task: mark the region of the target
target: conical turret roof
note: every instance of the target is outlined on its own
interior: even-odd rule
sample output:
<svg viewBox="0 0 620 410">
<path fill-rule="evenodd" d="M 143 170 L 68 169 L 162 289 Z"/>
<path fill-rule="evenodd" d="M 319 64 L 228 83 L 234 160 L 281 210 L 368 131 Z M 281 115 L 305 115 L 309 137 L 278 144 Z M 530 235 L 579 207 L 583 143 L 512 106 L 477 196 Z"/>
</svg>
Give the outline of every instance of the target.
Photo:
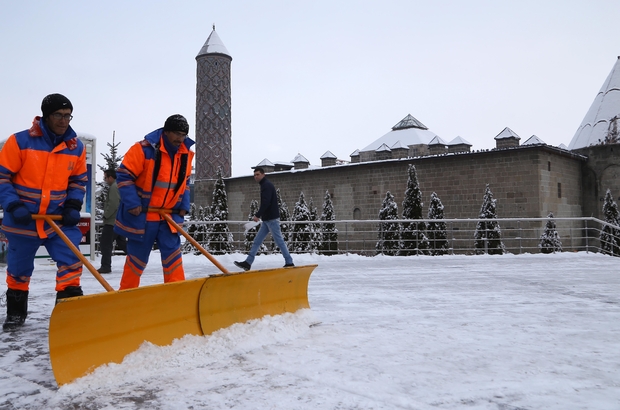
<svg viewBox="0 0 620 410">
<path fill-rule="evenodd" d="M 592 145 L 598 145 L 605 141 L 611 131 L 616 130 L 620 123 L 620 56 L 611 71 L 597 95 L 589 110 L 569 145 L 570 150 L 578 149 Z"/>
<path fill-rule="evenodd" d="M 196 57 L 197 58 L 203 55 L 210 54 L 216 54 L 225 55 L 232 58 L 223 43 L 219 36 L 215 30 L 215 25 L 213 25 L 213 30 L 204 44 L 200 51 Z"/>
</svg>

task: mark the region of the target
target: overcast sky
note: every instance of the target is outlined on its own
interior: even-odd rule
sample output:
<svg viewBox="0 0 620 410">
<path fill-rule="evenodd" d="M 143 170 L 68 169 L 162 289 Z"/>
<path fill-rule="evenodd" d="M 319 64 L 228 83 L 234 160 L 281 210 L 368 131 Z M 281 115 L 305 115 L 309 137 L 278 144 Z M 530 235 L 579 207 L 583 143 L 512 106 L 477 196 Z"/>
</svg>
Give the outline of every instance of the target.
<svg viewBox="0 0 620 410">
<path fill-rule="evenodd" d="M 162 126 L 167 116 L 179 112 L 188 118 L 192 137 L 195 129 L 196 56 L 216 23 L 216 31 L 232 56 L 232 140 L 233 176 L 249 175 L 252 167 L 267 157 L 272 161 L 290 161 L 300 152 L 315 166 L 328 149 L 342 160 L 386 133 L 409 113 L 447 142 L 459 135 L 473 144 L 473 150 L 494 148 L 494 137 L 508 126 L 524 140 L 534 134 L 551 145 L 568 145 L 620 53 L 619 8 L 618 0 L 427 1 L 400 0 L 362 1 L 141 1 L 115 0 L 103 2 L 65 1 L 61 2 L 0 0 L 0 56 L 0 139 L 29 127 L 45 94 L 60 92 L 74 103 L 73 128 L 98 138 L 98 153 L 105 152 L 115 130 L 121 154 L 150 131 Z"/>
</svg>

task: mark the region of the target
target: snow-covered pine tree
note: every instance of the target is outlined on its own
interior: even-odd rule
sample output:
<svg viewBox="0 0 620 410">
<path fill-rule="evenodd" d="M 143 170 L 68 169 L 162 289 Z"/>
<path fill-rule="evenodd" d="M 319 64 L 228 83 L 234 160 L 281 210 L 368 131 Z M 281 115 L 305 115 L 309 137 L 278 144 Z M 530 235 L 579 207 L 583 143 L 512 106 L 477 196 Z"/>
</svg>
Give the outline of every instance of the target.
<svg viewBox="0 0 620 410">
<path fill-rule="evenodd" d="M 427 219 L 431 219 L 434 221 L 428 223 L 427 230 L 427 235 L 430 247 L 430 251 L 431 255 L 443 255 L 448 253 L 449 249 L 449 245 L 447 239 L 447 230 L 446 223 L 442 221 L 444 218 L 444 207 L 440 199 L 434 191 L 431 196 Z"/>
<path fill-rule="evenodd" d="M 195 217 L 191 220 L 198 222 L 194 224 L 193 223 L 194 227 L 191 236 L 205 249 L 209 249 L 208 242 L 208 236 L 209 226 L 205 222 L 210 220 L 209 211 L 209 207 L 205 207 L 199 206 L 195 211 Z M 193 247 L 190 243 L 186 243 L 188 253 L 192 251 L 195 255 L 199 255 L 202 253 Z"/>
<path fill-rule="evenodd" d="M 547 218 L 546 224 L 543 233 L 540 238 L 539 245 L 538 245 L 542 253 L 546 254 L 558 252 L 562 252 L 562 244 L 558 233 L 556 229 L 556 224 L 553 219 L 554 217 L 552 212 L 550 212 Z"/>
<path fill-rule="evenodd" d="M 501 238 L 501 232 L 496 213 L 496 201 L 487 183 L 480 212 L 478 218 L 488 220 L 478 222 L 474 236 L 475 241 L 474 246 L 476 250 L 476 254 L 498 254 L 500 255 L 505 253 L 505 248 Z"/>
<path fill-rule="evenodd" d="M 223 180 L 221 167 L 219 167 L 216 172 L 217 179 L 214 186 L 213 195 L 210 212 L 211 220 L 217 222 L 210 226 L 208 236 L 209 248 L 212 253 L 216 255 L 221 255 L 232 252 L 232 246 L 233 238 L 228 226 L 228 215 L 227 194 L 225 188 L 225 184 Z"/>
<path fill-rule="evenodd" d="M 427 236 L 425 235 L 426 227 L 426 222 L 406 222 L 402 224 L 401 232 L 400 255 L 416 255 L 422 253 L 427 255 L 430 246 Z M 416 170 L 414 165 L 410 164 L 408 168 L 408 175 L 407 188 L 405 192 L 405 197 L 403 201 L 403 210 L 402 219 L 423 219 L 423 210 L 422 195 L 417 178 Z"/>
<path fill-rule="evenodd" d="M 246 252 L 250 251 L 257 233 L 260 228 L 260 224 L 246 231 L 244 241 L 244 247 Z M 248 221 L 252 221 L 254 216 L 259 209 L 259 205 L 258 201 L 253 199 L 250 205 L 250 211 L 248 215 Z M 267 246 L 263 242 L 258 249 L 257 255 L 267 252 Z"/>
<path fill-rule="evenodd" d="M 310 221 L 311 216 L 303 192 L 300 192 L 299 202 L 296 202 L 292 218 L 295 223 L 293 227 L 291 239 L 291 246 L 292 252 L 298 253 L 309 252 L 311 247 L 312 233 Z M 299 222 L 308 222 L 306 223 L 297 223 Z"/>
<path fill-rule="evenodd" d="M 279 189 L 280 188 L 276 189 L 276 193 L 278 204 L 280 216 L 281 226 L 281 230 L 284 241 L 288 244 L 290 240 L 291 228 L 291 224 L 285 222 L 291 221 L 291 214 L 286 203 L 282 199 L 281 194 Z"/>
<path fill-rule="evenodd" d="M 109 149 L 109 153 L 100 153 L 104 160 L 104 165 L 99 165 L 97 166 L 102 172 L 108 169 L 112 169 L 116 170 L 119 166 L 124 156 L 118 154 L 118 148 L 120 144 L 115 142 L 115 131 L 113 131 L 112 143 L 106 143 Z M 96 220 L 102 220 L 103 216 L 105 201 L 107 197 L 109 189 L 109 185 L 103 181 L 99 182 L 96 182 L 95 205 L 95 216 Z"/>
<path fill-rule="evenodd" d="M 308 208 L 310 211 L 310 219 L 313 223 L 310 224 L 311 232 L 311 239 L 309 251 L 314 253 L 318 249 L 321 237 L 320 229 L 320 225 L 318 222 L 319 217 L 317 208 L 314 206 L 312 196 L 308 203 Z"/>
<path fill-rule="evenodd" d="M 280 216 L 280 226 L 283 239 L 290 251 L 291 250 L 289 245 L 291 240 L 292 234 L 291 214 L 286 203 L 282 199 L 281 194 L 279 188 L 276 188 L 276 194 Z M 270 251 L 279 253 L 280 251 L 271 237 L 271 242 L 267 249 L 272 250 Z"/>
<path fill-rule="evenodd" d="M 332 199 L 328 191 L 327 190 L 324 197 L 322 213 L 320 219 L 322 221 L 321 226 L 321 238 L 318 249 L 320 254 L 325 255 L 334 255 L 338 253 L 338 232 L 335 223 L 329 221 L 335 221 L 335 216 Z"/>
<path fill-rule="evenodd" d="M 381 254 L 393 256 L 398 255 L 400 246 L 400 224 L 396 222 L 380 222 L 378 229 L 378 240 L 376 244 L 376 250 L 378 254 Z M 378 217 L 383 221 L 398 220 L 398 208 L 393 196 L 388 190 L 384 199 Z"/>
<path fill-rule="evenodd" d="M 614 256 L 620 256 L 620 216 L 617 204 L 614 200 L 612 195 L 610 189 L 607 189 L 603 206 L 603 216 L 606 223 L 603 227 L 599 236 L 601 249 L 602 253 Z"/>
<path fill-rule="evenodd" d="M 195 233 L 197 229 L 197 225 L 196 223 L 198 216 L 198 210 L 195 203 L 190 203 L 190 208 L 186 218 L 190 221 L 183 227 L 187 233 L 194 239 L 196 239 Z M 185 241 L 182 246 L 182 253 L 185 254 L 192 252 L 194 250 L 194 246 L 188 241 Z"/>
</svg>

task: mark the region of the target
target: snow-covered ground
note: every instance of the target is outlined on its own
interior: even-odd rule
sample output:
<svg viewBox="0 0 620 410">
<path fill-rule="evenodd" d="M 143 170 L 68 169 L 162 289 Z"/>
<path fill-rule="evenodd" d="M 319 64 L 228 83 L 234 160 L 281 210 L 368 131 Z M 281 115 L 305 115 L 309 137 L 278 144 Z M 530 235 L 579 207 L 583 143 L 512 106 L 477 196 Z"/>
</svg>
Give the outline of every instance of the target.
<svg viewBox="0 0 620 410">
<path fill-rule="evenodd" d="M 50 366 L 47 342 L 48 319 L 54 303 L 54 267 L 40 260 L 31 283 L 30 315 L 21 331 L 0 334 L 0 409 L 435 409 L 620 409 L 620 275 L 617 258 L 589 253 L 566 253 L 551 255 L 457 256 L 427 257 L 295 256 L 296 265 L 318 263 L 309 283 L 309 298 L 312 309 L 236 325 L 205 337 L 187 336 L 166 347 L 145 344 L 121 363 L 109 365 L 58 389 Z M 218 272 L 203 256 L 184 256 L 188 279 Z M 142 281 L 143 285 L 162 282 L 159 257 L 154 253 Z M 253 267 L 259 269 L 283 265 L 281 255 L 259 256 Z M 117 289 L 123 257 L 113 258 L 113 273 L 105 277 Z M 85 271 L 83 285 L 86 293 L 101 293 L 102 287 Z M 217 257 L 228 269 L 235 270 L 232 263 L 240 254 Z"/>
</svg>

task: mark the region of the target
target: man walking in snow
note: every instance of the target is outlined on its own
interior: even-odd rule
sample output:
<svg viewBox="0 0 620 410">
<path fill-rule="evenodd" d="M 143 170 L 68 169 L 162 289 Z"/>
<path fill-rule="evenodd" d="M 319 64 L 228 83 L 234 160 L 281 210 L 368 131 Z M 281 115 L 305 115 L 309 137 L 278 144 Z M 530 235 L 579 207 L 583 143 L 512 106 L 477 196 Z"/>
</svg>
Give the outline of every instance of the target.
<svg viewBox="0 0 620 410">
<path fill-rule="evenodd" d="M 111 260 L 114 249 L 114 240 L 121 251 L 126 252 L 126 238 L 114 232 L 114 227 L 116 220 L 116 216 L 120 201 L 120 196 L 116 180 L 116 170 L 111 168 L 104 171 L 104 180 L 109 186 L 108 193 L 104 204 L 103 225 L 100 238 L 101 260 L 101 267 L 97 270 L 101 274 L 111 273 Z"/>
<path fill-rule="evenodd" d="M 270 231 L 276 244 L 281 251 L 285 261 L 284 267 L 294 267 L 293 261 L 286 244 L 283 239 L 280 227 L 280 216 L 277 198 L 276 190 L 273 184 L 265 177 L 265 173 L 263 168 L 257 167 L 254 171 L 254 180 L 260 184 L 261 198 L 260 208 L 253 217 L 254 222 L 258 222 L 262 220 L 261 226 L 255 238 L 251 249 L 245 261 L 235 261 L 234 264 L 246 271 L 249 270 L 261 245 Z"/>
<path fill-rule="evenodd" d="M 31 128 L 11 135 L 0 152 L 0 202 L 4 210 L 2 229 L 8 240 L 9 249 L 6 273 L 7 290 L 6 295 L 7 315 L 2 329 L 9 332 L 22 326 L 27 316 L 30 279 L 34 269 L 35 254 L 40 246 L 45 246 L 51 257 L 57 264 L 56 285 L 56 300 L 83 295 L 80 280 L 82 272 L 82 262 L 43 219 L 34 220 L 32 214 L 61 215 L 60 228 L 75 246 L 79 247 L 82 235 L 78 225 L 87 181 L 86 148 L 70 125 L 73 107 L 69 99 L 60 94 L 50 94 L 44 98 L 41 105 L 42 117 L 35 117 Z"/>
</svg>

